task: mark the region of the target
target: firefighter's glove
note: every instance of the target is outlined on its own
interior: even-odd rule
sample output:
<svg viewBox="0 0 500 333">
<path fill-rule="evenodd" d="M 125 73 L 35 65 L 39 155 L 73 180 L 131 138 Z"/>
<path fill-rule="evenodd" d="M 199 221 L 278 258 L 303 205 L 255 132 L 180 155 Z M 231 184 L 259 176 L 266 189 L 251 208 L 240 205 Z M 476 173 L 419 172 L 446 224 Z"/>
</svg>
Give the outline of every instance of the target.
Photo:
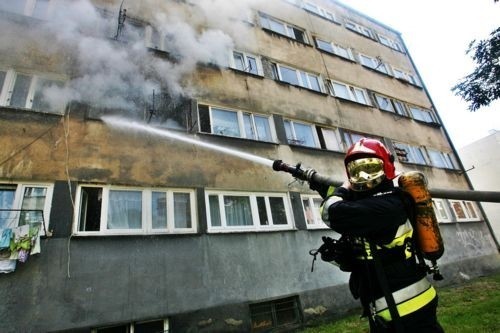
<svg viewBox="0 0 500 333">
<path fill-rule="evenodd" d="M 310 179 L 309 184 L 310 189 L 315 191 L 319 193 L 322 198 L 324 199 L 333 194 L 335 187 L 332 186 L 321 182 L 313 181 L 315 180 L 311 180 Z"/>
</svg>

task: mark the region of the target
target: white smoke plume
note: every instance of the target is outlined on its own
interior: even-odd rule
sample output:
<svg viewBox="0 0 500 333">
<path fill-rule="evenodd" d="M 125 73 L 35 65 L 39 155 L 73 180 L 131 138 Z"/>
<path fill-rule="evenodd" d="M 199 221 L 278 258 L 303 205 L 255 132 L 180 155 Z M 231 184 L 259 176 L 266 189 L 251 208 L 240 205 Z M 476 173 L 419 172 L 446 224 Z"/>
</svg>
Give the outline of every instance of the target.
<svg viewBox="0 0 500 333">
<path fill-rule="evenodd" d="M 105 108 L 131 109 L 137 107 L 133 104 L 137 97 L 150 95 L 154 91 L 164 91 L 173 96 L 190 96 L 195 90 L 186 79 L 196 68 L 197 64 L 214 64 L 220 66 L 227 66 L 230 52 L 235 46 L 242 47 L 242 43 L 251 43 L 251 30 L 246 22 L 251 16 L 251 7 L 261 0 L 241 0 L 233 2 L 222 0 L 163 1 L 161 0 L 123 1 L 122 8 L 127 10 L 121 37 L 117 41 L 113 38 L 118 32 L 118 17 L 121 1 L 114 1 L 112 6 L 99 8 L 89 0 L 58 1 L 45 26 L 63 48 L 71 50 L 70 57 L 74 72 L 69 75 L 70 79 L 64 87 L 51 86 L 44 91 L 44 97 L 50 104 L 59 105 L 68 101 L 78 101 Z M 162 44 L 171 58 L 159 57 L 145 47 L 144 31 L 131 29 L 135 17 L 145 21 L 154 27 L 163 40 Z M 190 11 L 184 10 L 187 5 Z M 108 15 L 104 15 L 103 8 Z"/>
</svg>

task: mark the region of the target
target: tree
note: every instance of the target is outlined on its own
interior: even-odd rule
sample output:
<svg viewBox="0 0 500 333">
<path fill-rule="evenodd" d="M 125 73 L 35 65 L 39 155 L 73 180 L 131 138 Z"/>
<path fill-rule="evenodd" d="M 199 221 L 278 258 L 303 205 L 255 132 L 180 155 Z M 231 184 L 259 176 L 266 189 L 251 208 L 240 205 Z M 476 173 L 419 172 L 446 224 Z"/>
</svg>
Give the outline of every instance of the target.
<svg viewBox="0 0 500 333">
<path fill-rule="evenodd" d="M 487 106 L 495 100 L 500 98 L 500 26 L 490 34 L 489 38 L 478 42 L 474 40 L 470 43 L 466 54 L 473 52 L 472 58 L 476 64 L 476 67 L 472 73 L 466 76 L 456 85 L 452 89 L 456 96 L 460 96 L 469 103 L 468 108 L 471 111 L 476 111 L 483 106 Z"/>
</svg>

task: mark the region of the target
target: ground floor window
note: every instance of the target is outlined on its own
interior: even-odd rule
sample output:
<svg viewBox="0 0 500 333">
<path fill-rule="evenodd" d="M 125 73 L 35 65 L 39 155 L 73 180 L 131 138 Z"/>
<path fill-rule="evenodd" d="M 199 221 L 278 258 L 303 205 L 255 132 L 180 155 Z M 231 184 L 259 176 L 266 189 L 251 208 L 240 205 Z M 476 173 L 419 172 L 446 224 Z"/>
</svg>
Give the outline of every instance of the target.
<svg viewBox="0 0 500 333">
<path fill-rule="evenodd" d="M 154 320 L 139 322 L 128 323 L 117 325 L 95 328 L 91 330 L 91 333 L 169 333 L 169 323 L 168 319 L 160 319 L 158 320 Z"/>
<path fill-rule="evenodd" d="M 301 324 L 301 314 L 298 296 L 285 298 L 266 302 L 251 304 L 250 307 L 250 311 L 252 328 L 252 332 L 268 332 L 274 329 L 279 329 L 292 328 Z"/>
</svg>

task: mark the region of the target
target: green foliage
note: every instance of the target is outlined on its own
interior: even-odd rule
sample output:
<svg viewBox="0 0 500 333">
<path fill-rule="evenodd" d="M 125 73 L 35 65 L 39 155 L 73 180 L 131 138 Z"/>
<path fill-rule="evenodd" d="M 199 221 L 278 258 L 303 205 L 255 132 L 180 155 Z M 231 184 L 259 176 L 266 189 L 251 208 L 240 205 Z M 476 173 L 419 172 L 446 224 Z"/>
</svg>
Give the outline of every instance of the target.
<svg viewBox="0 0 500 333">
<path fill-rule="evenodd" d="M 500 273 L 487 277 L 476 278 L 462 285 L 443 288 L 438 288 L 439 301 L 438 314 L 438 318 L 446 333 L 491 333 L 500 332 L 500 284 Z M 369 332 L 367 319 L 360 319 L 359 315 L 354 315 L 326 324 L 305 329 L 299 332 L 304 333 L 328 333 L 332 332 L 345 333 L 365 333 Z"/>
<path fill-rule="evenodd" d="M 465 101 L 469 103 L 468 108 L 471 111 L 475 111 L 483 106 L 487 106 L 492 102 L 500 97 L 500 27 L 491 33 L 489 39 L 482 40 L 478 42 L 474 40 L 470 43 L 466 53 L 469 54 L 473 52 L 472 58 L 477 65 L 473 72 L 465 77 L 456 85 L 451 89 L 456 95 L 461 96 Z"/>
</svg>

